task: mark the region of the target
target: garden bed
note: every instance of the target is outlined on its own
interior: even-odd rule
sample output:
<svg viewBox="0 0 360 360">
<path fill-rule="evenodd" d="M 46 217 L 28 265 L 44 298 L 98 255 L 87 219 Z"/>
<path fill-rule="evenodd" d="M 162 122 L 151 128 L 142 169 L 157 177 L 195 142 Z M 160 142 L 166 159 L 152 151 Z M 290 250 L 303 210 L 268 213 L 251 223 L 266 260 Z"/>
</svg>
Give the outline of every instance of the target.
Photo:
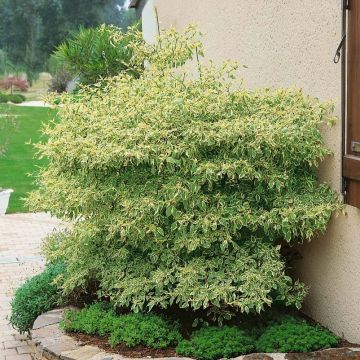
<svg viewBox="0 0 360 360">
<path fill-rule="evenodd" d="M 106 337 L 95 336 L 78 333 L 68 333 L 71 337 L 80 343 L 85 345 L 89 345 L 96 346 L 103 350 L 107 352 L 123 355 L 123 356 L 132 358 L 147 357 L 155 358 L 172 357 L 176 357 L 176 353 L 174 348 L 158 349 L 151 349 L 141 345 L 130 348 L 123 344 L 120 344 L 112 348 L 111 348 Z"/>
<path fill-rule="evenodd" d="M 61 329 L 59 324 L 63 319 L 64 313 L 64 309 L 59 309 L 50 311 L 38 317 L 31 332 L 31 337 L 36 346 L 37 355 L 37 359 L 47 359 L 52 360 L 56 359 L 69 360 L 115 360 L 129 358 L 138 358 L 185 359 L 176 356 L 174 349 L 167 349 L 159 350 L 149 349 L 141 346 L 130 349 L 120 345 L 114 348 L 110 348 L 106 343 L 106 339 L 103 338 L 79 334 L 65 334 Z M 329 349 L 308 353 L 286 353 L 252 354 L 236 357 L 237 360 L 278 360 L 282 359 L 293 360 L 337 359 L 341 360 L 352 359 L 360 359 L 360 348 L 350 344 L 342 343 L 344 347 L 333 349 Z"/>
</svg>

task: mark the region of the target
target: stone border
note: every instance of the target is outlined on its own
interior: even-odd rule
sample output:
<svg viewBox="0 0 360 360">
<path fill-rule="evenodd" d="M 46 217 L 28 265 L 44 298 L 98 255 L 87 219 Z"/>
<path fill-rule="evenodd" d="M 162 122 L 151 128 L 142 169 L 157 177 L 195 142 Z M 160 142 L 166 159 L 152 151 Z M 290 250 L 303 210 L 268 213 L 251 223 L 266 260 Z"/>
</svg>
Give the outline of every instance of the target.
<svg viewBox="0 0 360 360">
<path fill-rule="evenodd" d="M 37 318 L 33 326 L 31 333 L 31 338 L 35 345 L 36 350 L 35 357 L 36 360 L 131 360 L 150 359 L 148 358 L 128 358 L 117 354 L 109 353 L 95 346 L 84 345 L 78 342 L 73 338 L 67 335 L 60 329 L 59 324 L 62 321 L 65 309 L 57 309 L 45 313 Z M 237 357 L 230 360 L 314 360 L 318 359 L 327 360 L 333 359 L 340 360 L 352 359 L 353 360 L 360 360 L 360 348 L 338 348 L 336 349 L 329 349 L 311 353 L 306 353 L 298 354 L 292 353 L 284 354 L 280 353 L 268 354 L 251 354 Z M 177 357 L 168 357 L 164 358 L 156 358 L 156 360 L 193 360 L 193 359 Z"/>
</svg>

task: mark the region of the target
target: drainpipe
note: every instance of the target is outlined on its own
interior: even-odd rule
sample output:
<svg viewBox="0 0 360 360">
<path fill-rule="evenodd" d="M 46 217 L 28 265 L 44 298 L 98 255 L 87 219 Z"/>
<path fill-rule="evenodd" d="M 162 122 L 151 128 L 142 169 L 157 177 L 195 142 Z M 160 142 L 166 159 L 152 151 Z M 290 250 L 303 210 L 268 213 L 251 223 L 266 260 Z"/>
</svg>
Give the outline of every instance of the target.
<svg viewBox="0 0 360 360">
<path fill-rule="evenodd" d="M 346 77 L 346 44 L 347 22 L 347 11 L 349 8 L 349 0 L 342 0 L 342 38 L 334 56 L 334 63 L 338 63 L 341 57 L 341 180 L 341 192 L 345 200 L 346 198 L 346 179 L 343 173 L 343 160 L 346 153 L 346 89 L 346 84 L 347 86 Z"/>
<path fill-rule="evenodd" d="M 342 149 L 341 164 L 342 186 L 341 190 L 345 201 L 346 199 L 346 179 L 343 172 L 343 163 L 346 152 L 346 103 L 347 95 L 346 88 L 347 90 L 346 63 L 346 40 L 344 40 L 342 52 L 341 67 L 341 129 L 342 127 L 341 136 L 342 136 L 341 143 Z M 343 0 L 342 13 L 342 35 L 343 39 L 346 39 L 347 27 L 347 11 L 349 7 L 349 0 Z"/>
</svg>

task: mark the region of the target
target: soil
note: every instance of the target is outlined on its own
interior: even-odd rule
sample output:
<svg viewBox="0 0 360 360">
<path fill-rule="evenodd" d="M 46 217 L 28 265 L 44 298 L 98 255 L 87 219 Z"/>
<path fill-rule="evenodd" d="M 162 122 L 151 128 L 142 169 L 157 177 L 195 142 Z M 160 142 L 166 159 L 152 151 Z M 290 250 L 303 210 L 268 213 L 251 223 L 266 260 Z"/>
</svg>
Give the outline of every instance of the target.
<svg viewBox="0 0 360 360">
<path fill-rule="evenodd" d="M 360 344 L 352 343 L 351 343 L 344 339 L 341 339 L 339 344 L 338 347 L 341 348 L 360 348 Z"/>
<path fill-rule="evenodd" d="M 107 352 L 114 353 L 131 358 L 142 358 L 149 357 L 153 358 L 174 357 L 176 356 L 175 348 L 157 349 L 152 349 L 141 345 L 131 348 L 130 348 L 123 344 L 120 344 L 113 348 L 109 345 L 107 337 L 102 337 L 94 335 L 88 335 L 81 333 L 67 333 L 72 337 L 78 341 L 83 345 L 89 345 L 96 346 Z M 184 338 L 189 338 L 190 334 L 193 329 L 192 324 L 195 317 L 194 313 L 187 312 L 181 309 L 172 308 L 165 311 L 165 315 L 174 320 L 181 320 L 181 331 Z M 315 321 L 301 312 L 297 311 L 291 311 L 287 314 L 302 318 L 312 325 L 322 326 Z M 360 348 L 359 344 L 351 343 L 342 338 L 337 348 Z M 307 354 L 295 354 L 299 357 L 289 358 L 289 360 L 304 360 L 308 358 L 304 357 L 300 357 Z M 77 305 L 83 302 L 84 304 L 93 302 L 85 298 L 81 300 L 77 299 Z M 255 326 L 259 319 L 253 318 L 254 324 Z M 239 325 L 235 319 L 231 325 Z M 347 359 L 347 357 L 342 358 L 340 353 L 339 359 Z M 164 314 L 164 310 L 158 312 Z M 247 325 L 251 325 L 251 318 L 250 321 Z M 355 357 L 356 360 L 360 360 L 360 358 Z M 124 313 L 128 312 L 125 308 Z M 335 354 L 337 349 L 334 349 Z"/>
<path fill-rule="evenodd" d="M 96 346 L 108 352 L 119 354 L 123 356 L 132 358 L 147 357 L 157 358 L 168 357 L 172 357 L 176 356 L 175 348 L 158 349 L 154 349 L 148 348 L 144 346 L 138 346 L 130 348 L 123 344 L 120 344 L 114 347 L 110 346 L 106 337 L 94 336 L 84 334 L 80 333 L 67 333 L 83 345 L 89 345 Z"/>
</svg>

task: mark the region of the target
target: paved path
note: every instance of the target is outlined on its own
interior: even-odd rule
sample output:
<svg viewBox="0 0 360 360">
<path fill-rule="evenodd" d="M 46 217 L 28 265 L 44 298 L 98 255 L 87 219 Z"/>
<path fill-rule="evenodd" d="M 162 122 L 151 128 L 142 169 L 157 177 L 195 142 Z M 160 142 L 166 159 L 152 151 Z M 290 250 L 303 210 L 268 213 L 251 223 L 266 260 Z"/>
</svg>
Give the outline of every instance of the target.
<svg viewBox="0 0 360 360">
<path fill-rule="evenodd" d="M 46 103 L 43 101 L 28 101 L 18 104 L 14 104 L 17 106 L 35 107 L 53 107 L 50 104 Z"/>
<path fill-rule="evenodd" d="M 59 226 L 59 221 L 45 214 L 16 214 L 10 215 L 0 216 L 0 360 L 31 360 L 32 356 L 32 350 L 30 342 L 24 335 L 20 335 L 13 329 L 9 326 L 6 318 L 9 314 L 10 304 L 11 298 L 15 289 L 29 277 L 39 272 L 44 267 L 44 262 L 39 253 L 42 239 L 55 228 Z"/>
</svg>

